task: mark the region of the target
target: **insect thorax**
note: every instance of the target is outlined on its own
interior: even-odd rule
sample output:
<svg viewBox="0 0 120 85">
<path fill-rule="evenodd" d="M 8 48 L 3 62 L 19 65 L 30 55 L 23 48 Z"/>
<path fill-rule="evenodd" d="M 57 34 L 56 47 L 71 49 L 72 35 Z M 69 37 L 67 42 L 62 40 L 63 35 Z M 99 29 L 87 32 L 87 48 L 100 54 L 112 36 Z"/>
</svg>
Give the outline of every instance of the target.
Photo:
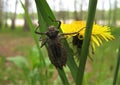
<svg viewBox="0 0 120 85">
<path fill-rule="evenodd" d="M 46 33 L 47 36 L 51 39 L 52 39 L 56 38 L 59 32 L 55 27 L 56 26 L 50 26 L 49 25 L 48 30 Z"/>
</svg>

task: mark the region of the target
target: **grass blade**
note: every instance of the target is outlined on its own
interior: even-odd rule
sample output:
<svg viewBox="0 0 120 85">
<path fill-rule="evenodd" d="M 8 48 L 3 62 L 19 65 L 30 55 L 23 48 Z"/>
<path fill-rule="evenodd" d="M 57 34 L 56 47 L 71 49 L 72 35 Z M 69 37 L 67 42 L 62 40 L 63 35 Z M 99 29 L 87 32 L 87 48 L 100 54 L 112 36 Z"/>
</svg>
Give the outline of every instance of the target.
<svg viewBox="0 0 120 85">
<path fill-rule="evenodd" d="M 53 23 L 49 18 L 50 17 L 55 20 L 55 18 L 51 10 L 46 1 L 47 0 L 35 0 L 38 14 L 39 21 L 40 27 L 40 31 L 44 32 L 48 29 L 46 28 L 52 24 L 54 24 L 56 27 L 57 23 Z M 64 85 L 69 85 L 66 75 L 64 72 L 64 70 L 61 70 L 57 69 L 57 70 Z M 46 47 L 47 47 L 47 46 L 46 45 Z"/>
<path fill-rule="evenodd" d="M 31 32 L 35 42 L 37 46 L 39 51 L 39 55 L 42 56 L 43 61 L 44 59 L 42 53 L 41 49 L 40 51 L 39 43 L 37 37 L 34 32 L 34 28 L 35 28 L 32 22 L 27 10 L 22 2 L 21 1 L 22 7 L 23 7 L 25 12 L 25 16 L 27 17 L 27 21 L 29 25 L 30 29 Z M 45 64 L 45 61 L 42 62 Z M 40 60 L 41 60 L 41 59 L 40 58 Z"/>
<path fill-rule="evenodd" d="M 119 48 L 117 61 L 115 72 L 114 74 L 113 85 L 116 85 L 116 81 L 117 81 L 118 74 L 120 63 L 120 46 L 119 44 Z"/>
<path fill-rule="evenodd" d="M 82 85 L 82 84 L 84 73 L 85 66 L 87 58 L 89 48 L 90 40 L 92 29 L 94 19 L 95 15 L 96 8 L 97 2 L 97 0 L 89 0 L 89 4 L 88 15 L 87 21 L 85 34 L 85 38 L 84 38 L 81 52 L 80 60 L 78 72 L 77 74 L 76 85 Z"/>
<path fill-rule="evenodd" d="M 39 21 L 41 25 L 46 24 L 46 28 L 40 30 L 45 31 L 46 31 L 48 26 L 52 24 L 50 23 L 54 24 L 50 21 L 49 16 L 53 19 L 55 19 L 55 18 L 50 8 L 45 0 L 35 0 L 38 12 L 38 17 L 41 16 L 42 16 L 45 22 L 46 23 L 42 23 L 41 18 L 39 18 Z M 73 51 L 72 50 L 67 43 L 66 39 L 65 41 L 64 39 L 64 45 L 66 49 L 68 52 L 68 60 L 67 64 L 72 74 L 74 80 L 75 80 L 77 71 L 77 66 L 74 60 L 73 55 Z M 57 25 L 56 23 L 55 26 Z"/>
<path fill-rule="evenodd" d="M 62 70 L 58 68 L 57 69 L 57 70 L 62 81 L 64 85 L 70 85 L 68 81 L 66 76 L 64 75 L 66 75 L 64 71 L 65 70 Z"/>
<path fill-rule="evenodd" d="M 21 0 L 20 1 L 20 2 L 25 12 L 25 14 L 28 24 L 30 28 L 30 30 L 32 34 L 34 40 L 37 46 L 39 53 L 39 57 L 40 55 L 39 59 L 40 63 L 44 64 L 42 65 L 46 65 L 45 62 L 45 61 L 43 57 L 42 51 L 40 50 L 39 43 L 37 37 L 34 32 L 34 28 L 35 28 L 31 20 L 28 12 Z M 41 78 L 38 80 L 40 80 L 40 84 L 43 85 L 44 78 L 43 80 L 42 76 L 44 76 L 40 73 Z M 40 72 L 42 71 L 41 69 Z M 42 59 L 41 60 L 41 58 L 42 58 Z"/>
</svg>

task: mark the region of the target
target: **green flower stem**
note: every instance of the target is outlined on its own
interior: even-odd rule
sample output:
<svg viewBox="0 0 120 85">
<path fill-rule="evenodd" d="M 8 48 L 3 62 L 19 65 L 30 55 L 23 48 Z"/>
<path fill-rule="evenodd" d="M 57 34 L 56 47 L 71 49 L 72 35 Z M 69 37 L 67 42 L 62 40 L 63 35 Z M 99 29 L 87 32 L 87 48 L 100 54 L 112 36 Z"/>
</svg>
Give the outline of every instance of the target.
<svg viewBox="0 0 120 85">
<path fill-rule="evenodd" d="M 89 4 L 88 15 L 86 27 L 85 36 L 82 47 L 80 61 L 78 70 L 77 74 L 76 85 L 82 85 L 83 78 L 84 74 L 85 65 L 86 63 L 88 52 L 90 41 L 92 29 L 95 15 L 96 10 L 97 0 L 89 0 Z"/>
<path fill-rule="evenodd" d="M 117 78 L 119 69 L 120 63 L 120 46 L 119 44 L 119 49 L 117 61 L 115 72 L 114 74 L 113 85 L 116 85 Z"/>
</svg>

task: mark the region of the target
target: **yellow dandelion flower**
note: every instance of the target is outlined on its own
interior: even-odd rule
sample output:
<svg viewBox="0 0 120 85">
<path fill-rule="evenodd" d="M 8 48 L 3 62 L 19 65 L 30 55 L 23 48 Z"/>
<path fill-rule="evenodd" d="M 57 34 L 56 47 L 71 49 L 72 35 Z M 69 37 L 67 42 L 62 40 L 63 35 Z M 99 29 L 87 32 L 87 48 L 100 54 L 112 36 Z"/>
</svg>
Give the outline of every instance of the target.
<svg viewBox="0 0 120 85">
<path fill-rule="evenodd" d="M 111 31 L 109 27 L 105 26 L 98 25 L 94 23 L 93 26 L 93 28 L 91 38 L 91 42 L 90 42 L 93 49 L 95 52 L 95 45 L 100 46 L 102 44 L 103 40 L 107 41 L 115 39 L 114 38 L 114 37 L 111 33 Z M 76 36 L 79 40 L 83 40 L 84 38 L 85 30 L 86 28 L 83 27 L 86 27 L 86 22 L 84 21 L 74 21 L 70 24 L 63 24 L 62 22 L 61 26 L 63 33 L 70 33 L 80 31 L 78 30 L 82 29 L 81 30 L 78 35 L 74 34 L 75 35 L 67 35 L 70 39 L 70 37 L 74 37 L 75 40 L 76 38 Z M 79 44 L 77 41 L 77 46 Z M 85 29 L 83 29 L 81 28 L 83 28 Z"/>
</svg>

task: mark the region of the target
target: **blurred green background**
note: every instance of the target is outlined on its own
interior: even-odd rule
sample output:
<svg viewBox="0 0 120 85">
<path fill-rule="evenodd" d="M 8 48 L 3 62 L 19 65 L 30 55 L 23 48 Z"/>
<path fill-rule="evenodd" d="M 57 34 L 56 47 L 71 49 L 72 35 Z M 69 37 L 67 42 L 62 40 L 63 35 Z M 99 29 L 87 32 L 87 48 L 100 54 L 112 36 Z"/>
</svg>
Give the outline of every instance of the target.
<svg viewBox="0 0 120 85">
<path fill-rule="evenodd" d="M 44 52 L 44 58 L 47 65 L 42 64 L 44 63 L 39 62 L 39 53 L 36 46 L 33 38 L 26 20 L 23 9 L 20 4 L 21 3 L 17 0 L 13 0 L 11 4 L 11 0 L 0 0 L 0 85 L 53 85 L 62 85 L 61 81 L 55 68 L 50 62 L 48 58 L 46 48 L 43 47 L 42 52 Z M 117 62 L 118 48 L 120 44 L 120 16 L 119 18 L 120 12 L 120 1 L 116 0 L 107 0 L 107 2 L 104 0 L 98 0 L 98 5 L 95 18 L 95 21 L 97 24 L 110 26 L 112 34 L 116 37 L 115 38 L 114 40 L 108 42 L 104 42 L 104 44 L 99 47 L 96 47 L 96 49 L 95 54 L 91 57 L 93 57 L 93 61 L 92 62 L 89 58 L 87 61 L 84 80 L 84 85 L 112 85 L 113 77 L 114 77 L 115 67 Z M 48 3 L 53 11 L 53 12 L 57 19 L 58 19 L 66 23 L 68 23 L 74 20 L 86 20 L 87 16 L 87 8 L 88 2 L 87 0 L 81 1 L 83 0 L 73 0 L 69 1 L 71 6 L 65 4 L 65 0 L 47 0 Z M 31 18 L 36 28 L 38 24 L 38 22 L 36 9 L 35 2 L 32 0 L 23 0 L 24 3 L 29 12 Z M 66 65 L 65 70 L 70 81 L 71 85 L 74 85 L 74 83 L 67 66 Z M 120 72 L 119 72 L 117 81 L 117 85 L 120 85 Z M 41 69 L 40 67 L 42 67 L 42 71 Z M 39 40 L 39 35 L 38 38 Z"/>
</svg>

